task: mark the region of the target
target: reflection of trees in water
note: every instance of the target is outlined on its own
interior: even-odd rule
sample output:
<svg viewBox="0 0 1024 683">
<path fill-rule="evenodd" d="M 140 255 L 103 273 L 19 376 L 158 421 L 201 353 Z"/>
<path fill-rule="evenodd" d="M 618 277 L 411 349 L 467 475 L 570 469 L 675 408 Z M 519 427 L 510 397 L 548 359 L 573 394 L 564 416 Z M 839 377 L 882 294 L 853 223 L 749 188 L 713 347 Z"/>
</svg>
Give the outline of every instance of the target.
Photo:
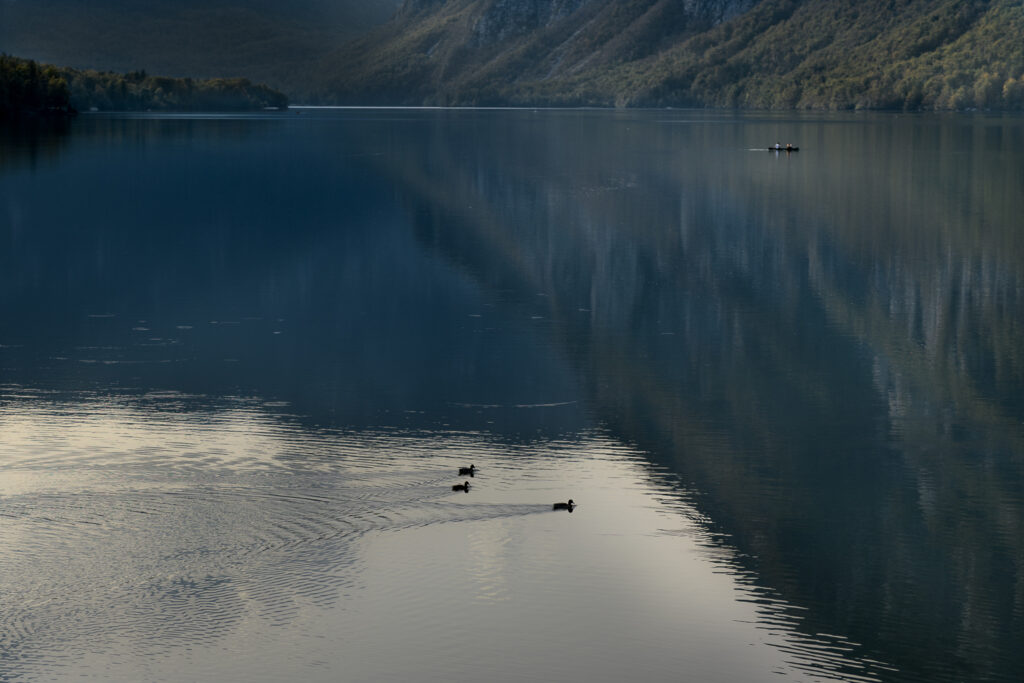
<svg viewBox="0 0 1024 683">
<path fill-rule="evenodd" d="M 225 119 L 214 123 L 199 116 L 166 117 L 158 118 L 140 114 L 136 117 L 83 115 L 76 118 L 60 117 L 42 117 L 9 120 L 0 125 L 0 173 L 27 165 L 34 167 L 38 162 L 57 159 L 70 143 L 93 145 L 96 150 L 101 151 L 108 147 L 129 143 L 139 145 L 155 145 L 163 143 L 188 143 L 211 144 L 227 142 L 245 142 L 253 138 L 255 127 L 262 125 L 273 125 L 269 116 L 262 121 L 258 119 Z"/>
<path fill-rule="evenodd" d="M 501 120 L 504 129 L 441 129 L 423 158 L 411 142 L 390 169 L 417 198 L 420 236 L 492 287 L 544 293 L 556 328 L 603 416 L 626 438 L 648 448 L 706 493 L 699 503 L 755 563 L 764 580 L 798 604 L 814 607 L 804 621 L 810 630 L 841 630 L 905 669 L 907 677 L 1006 677 L 1019 661 L 1016 645 L 1024 632 L 1023 547 L 1021 398 L 1024 242 L 1016 227 L 1022 208 L 1019 125 L 1004 121 L 878 119 L 877 124 L 809 127 L 829 156 L 810 156 L 778 173 L 754 161 L 716 164 L 701 142 L 707 128 L 635 126 L 654 139 L 626 133 L 627 126 L 581 115 L 540 125 L 527 119 Z M 658 150 L 694 151 L 700 162 L 669 158 Z"/>
<path fill-rule="evenodd" d="M 0 176 L 16 168 L 26 165 L 33 167 L 38 163 L 55 158 L 68 141 L 68 135 L 72 122 L 65 117 L 45 117 L 8 120 L 0 122 Z"/>
</svg>

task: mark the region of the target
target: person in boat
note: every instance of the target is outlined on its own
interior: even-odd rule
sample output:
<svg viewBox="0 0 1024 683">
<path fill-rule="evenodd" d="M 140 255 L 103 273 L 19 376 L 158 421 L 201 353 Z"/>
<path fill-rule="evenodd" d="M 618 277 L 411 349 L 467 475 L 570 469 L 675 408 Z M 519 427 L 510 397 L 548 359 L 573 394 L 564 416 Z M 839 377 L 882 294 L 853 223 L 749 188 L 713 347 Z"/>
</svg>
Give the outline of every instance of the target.
<svg viewBox="0 0 1024 683">
<path fill-rule="evenodd" d="M 787 151 L 791 151 L 793 150 L 793 146 L 792 143 L 787 143 L 786 148 Z"/>
<path fill-rule="evenodd" d="M 781 144 L 777 141 L 775 144 L 774 148 L 777 150 L 781 149 Z"/>
</svg>

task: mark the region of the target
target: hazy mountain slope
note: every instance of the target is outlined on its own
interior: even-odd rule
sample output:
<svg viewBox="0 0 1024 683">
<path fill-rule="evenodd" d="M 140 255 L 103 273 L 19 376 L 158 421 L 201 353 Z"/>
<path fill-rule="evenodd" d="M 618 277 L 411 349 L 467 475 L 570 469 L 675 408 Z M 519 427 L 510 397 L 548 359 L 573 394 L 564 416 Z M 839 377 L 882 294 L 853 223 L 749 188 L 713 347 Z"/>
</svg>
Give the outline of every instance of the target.
<svg viewBox="0 0 1024 683">
<path fill-rule="evenodd" d="M 245 76 L 294 92 L 311 79 L 310 65 L 339 44 L 389 19 L 398 2 L 393 0 L 179 0 L 0 0 L 0 52 L 72 67 L 119 71 L 144 70 L 175 76 L 207 77 L 222 76 Z"/>
<path fill-rule="evenodd" d="M 338 51 L 327 60 L 322 70 L 327 76 L 323 96 L 336 101 L 377 101 L 411 103 L 494 103 L 529 99 L 532 89 L 539 83 L 565 83 L 579 73 L 605 70 L 612 65 L 649 56 L 708 29 L 750 8 L 755 0 L 407 0 L 393 21 Z"/>
<path fill-rule="evenodd" d="M 493 0 L 408 0 L 392 21 L 333 54 L 320 70 L 326 77 L 322 98 L 342 102 L 482 104 L 702 105 L 777 108 L 845 108 L 858 107 L 937 108 L 993 107 L 1020 108 L 1024 103 L 1024 3 L 1017 0 Z"/>
</svg>

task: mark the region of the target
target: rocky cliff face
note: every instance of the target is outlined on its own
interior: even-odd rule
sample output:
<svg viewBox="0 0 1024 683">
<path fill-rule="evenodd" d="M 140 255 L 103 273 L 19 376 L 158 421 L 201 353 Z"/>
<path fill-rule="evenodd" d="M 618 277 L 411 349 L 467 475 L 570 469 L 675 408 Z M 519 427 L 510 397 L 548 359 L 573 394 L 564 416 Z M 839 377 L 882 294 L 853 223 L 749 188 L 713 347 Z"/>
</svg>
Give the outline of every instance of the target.
<svg viewBox="0 0 1024 683">
<path fill-rule="evenodd" d="M 584 4 L 594 0 L 493 0 L 484 10 L 473 26 L 473 43 L 478 46 L 496 43 L 511 37 L 521 36 L 570 16 Z"/>
<path fill-rule="evenodd" d="M 639 15 L 671 13 L 684 18 L 686 24 L 705 30 L 721 23 L 752 7 L 757 0 L 664 0 L 660 2 L 603 2 L 599 0 L 493 0 L 487 3 L 473 26 L 474 44 L 479 45 L 494 44 L 513 37 L 522 36 L 537 30 L 547 28 L 581 9 L 585 5 L 632 5 L 645 8 Z M 420 2 L 424 0 L 410 0 Z"/>
<path fill-rule="evenodd" d="M 670 14 L 683 19 L 684 23 L 704 30 L 738 15 L 755 4 L 756 0 L 663 0 L 659 2 L 605 2 L 601 0 L 491 0 L 485 6 L 473 26 L 473 43 L 478 46 L 497 43 L 513 37 L 523 36 L 539 29 L 546 28 L 572 15 L 585 6 L 605 5 L 614 7 L 617 14 L 625 13 L 618 6 L 630 6 L 643 10 L 637 14 L 641 17 L 649 14 L 662 15 Z M 419 3 L 425 0 L 408 0 Z"/>
</svg>

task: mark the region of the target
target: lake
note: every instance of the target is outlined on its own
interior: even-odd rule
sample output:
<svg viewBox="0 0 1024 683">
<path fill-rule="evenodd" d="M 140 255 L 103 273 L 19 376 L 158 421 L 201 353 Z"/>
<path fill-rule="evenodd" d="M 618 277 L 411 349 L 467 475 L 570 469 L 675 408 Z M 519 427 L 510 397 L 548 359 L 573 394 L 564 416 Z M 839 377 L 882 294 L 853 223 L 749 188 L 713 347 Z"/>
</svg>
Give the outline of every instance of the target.
<svg viewBox="0 0 1024 683">
<path fill-rule="evenodd" d="M 998 115 L 784 114 L 659 111 L 295 109 L 260 115 L 84 115 L 69 123 L 0 130 L 0 681 L 767 681 L 1019 681 L 1024 673 L 1024 151 L 1024 118 Z M 774 142 L 798 144 L 800 152 L 768 152 Z M 551 507 L 570 498 L 579 506 L 571 514 Z"/>
</svg>

